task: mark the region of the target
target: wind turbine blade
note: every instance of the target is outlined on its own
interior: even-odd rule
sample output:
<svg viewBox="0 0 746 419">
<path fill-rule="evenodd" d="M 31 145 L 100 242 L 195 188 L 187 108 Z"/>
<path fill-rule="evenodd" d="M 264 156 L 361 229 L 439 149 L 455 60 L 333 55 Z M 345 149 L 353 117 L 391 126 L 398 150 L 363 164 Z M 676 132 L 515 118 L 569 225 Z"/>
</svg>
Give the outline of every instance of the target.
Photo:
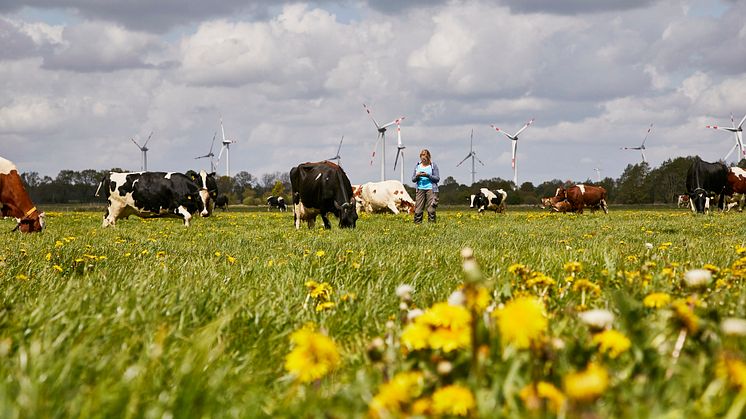
<svg viewBox="0 0 746 419">
<path fill-rule="evenodd" d="M 735 127 L 740 130 L 741 130 L 744 123 L 745 121 L 746 123 L 746 115 L 745 115 L 738 125 L 738 126 Z"/>
<path fill-rule="evenodd" d="M 399 125 L 401 121 L 405 119 L 405 117 L 403 116 L 401 117 L 396 119 L 388 123 L 381 126 L 380 128 L 386 128 L 390 126 L 395 124 Z"/>
<path fill-rule="evenodd" d="M 527 122 L 513 137 L 517 137 L 519 135 L 526 129 L 534 122 L 534 118 L 533 118 Z"/>
<path fill-rule="evenodd" d="M 372 167 L 375 158 L 377 147 L 383 135 L 382 133 L 379 133 L 378 137 L 373 149 L 371 156 L 370 164 Z"/>
<path fill-rule="evenodd" d="M 466 156 L 462 161 L 458 163 L 456 167 L 458 167 L 470 157 L 473 155 L 470 152 L 469 155 Z"/>
<path fill-rule="evenodd" d="M 372 115 L 370 108 L 368 108 L 366 104 L 363 104 L 363 106 L 367 113 L 374 123 L 377 129 L 379 129 L 381 128 L 375 119 Z"/>
<path fill-rule="evenodd" d="M 396 122 L 397 128 L 397 145 L 400 150 L 402 147 L 401 133 L 400 124 L 400 120 L 397 120 L 397 124 Z"/>
<path fill-rule="evenodd" d="M 217 161 L 219 163 L 222 157 L 223 152 L 226 148 L 226 147 L 224 144 L 221 148 L 220 152 L 218 156 Z"/>
<path fill-rule="evenodd" d="M 652 129 L 653 125 L 653 123 L 651 123 L 649 129 L 648 129 L 645 137 L 642 143 L 641 147 L 643 147 L 645 144 L 646 140 L 648 137 Z"/>
<path fill-rule="evenodd" d="M 146 147 L 147 144 L 151 138 L 153 134 L 153 132 L 152 130 L 148 137 L 146 141 L 143 145 L 143 148 Z"/>
<path fill-rule="evenodd" d="M 493 128 L 498 132 L 504 134 L 507 138 L 511 140 L 515 140 L 515 136 L 512 136 L 494 125 L 489 125 Z"/>
<path fill-rule="evenodd" d="M 393 169 L 396 170 L 399 157 L 402 152 L 402 150 L 400 149 L 398 149 L 397 152 Z"/>
<path fill-rule="evenodd" d="M 516 166 L 516 162 L 517 144 L 517 140 L 513 140 L 512 147 L 512 159 L 511 161 L 512 167 L 515 171 Z"/>
<path fill-rule="evenodd" d="M 470 140 L 470 151 L 473 151 L 473 129 L 471 129 Z"/>
<path fill-rule="evenodd" d="M 343 135 L 340 140 L 337 153 L 336 154 L 338 158 L 339 156 L 339 154 L 341 149 L 342 143 L 344 139 L 344 135 Z"/>
<path fill-rule="evenodd" d="M 475 156 L 477 155 L 473 155 L 476 160 L 482 165 L 484 166 L 485 164 L 477 157 Z"/>
<path fill-rule="evenodd" d="M 137 147 L 141 149 L 143 148 L 133 139 L 135 138 L 131 138 L 131 141 L 136 144 Z"/>
<path fill-rule="evenodd" d="M 212 140 L 211 146 L 208 155 L 212 155 L 213 148 L 216 137 L 217 132 L 215 132 L 213 137 Z"/>
<path fill-rule="evenodd" d="M 226 141 L 224 129 L 223 125 L 222 116 L 220 118 L 220 124 L 222 136 L 222 141 L 224 142 Z"/>
<path fill-rule="evenodd" d="M 642 160 L 643 164 L 644 163 L 646 162 L 646 158 L 643 150 L 641 150 Z"/>
<path fill-rule="evenodd" d="M 739 144 L 737 142 L 730 150 L 723 159 L 723 160 L 727 161 L 729 157 L 730 157 L 734 150 L 735 151 L 737 147 L 738 149 Z"/>
</svg>

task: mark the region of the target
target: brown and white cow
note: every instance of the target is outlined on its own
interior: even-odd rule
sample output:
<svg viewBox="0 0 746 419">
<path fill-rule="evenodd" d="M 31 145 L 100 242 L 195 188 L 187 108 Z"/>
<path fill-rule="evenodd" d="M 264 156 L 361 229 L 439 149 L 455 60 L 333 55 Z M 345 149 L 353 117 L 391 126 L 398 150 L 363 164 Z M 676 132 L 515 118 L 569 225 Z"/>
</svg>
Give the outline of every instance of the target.
<svg viewBox="0 0 746 419">
<path fill-rule="evenodd" d="M 608 214 L 608 209 L 606 201 L 606 190 L 602 187 L 589 185 L 579 184 L 565 189 L 566 198 L 572 207 L 572 210 L 582 214 L 584 206 L 590 207 L 592 212 L 597 208 L 601 208 L 604 212 Z"/>
<path fill-rule="evenodd" d="M 1 212 L 4 217 L 15 217 L 17 224 L 13 231 L 18 230 L 22 232 L 38 232 L 42 231 L 45 225 L 44 218 L 44 213 L 37 210 L 24 187 L 20 176 L 15 165 L 9 160 L 0 157 L 0 202 Z"/>
<path fill-rule="evenodd" d="M 369 182 L 362 185 L 353 185 L 353 194 L 356 200 L 356 205 L 358 209 L 369 213 L 375 213 L 389 211 L 397 215 L 400 212 L 413 213 L 414 207 L 414 202 L 400 181 L 394 180 L 389 180 L 381 182 Z"/>
</svg>

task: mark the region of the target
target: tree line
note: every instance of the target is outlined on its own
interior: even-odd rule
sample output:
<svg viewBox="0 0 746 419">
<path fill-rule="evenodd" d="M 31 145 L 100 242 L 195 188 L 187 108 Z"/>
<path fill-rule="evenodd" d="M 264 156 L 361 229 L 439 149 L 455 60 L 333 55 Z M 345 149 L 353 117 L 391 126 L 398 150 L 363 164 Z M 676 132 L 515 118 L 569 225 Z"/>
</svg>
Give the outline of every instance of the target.
<svg viewBox="0 0 746 419">
<path fill-rule="evenodd" d="M 512 181 L 500 178 L 482 179 L 471 185 L 459 184 L 451 175 L 442 180 L 440 187 L 439 202 L 446 205 L 459 205 L 468 204 L 468 197 L 480 188 L 503 189 L 508 191 L 508 205 L 537 205 L 542 197 L 553 196 L 558 187 L 581 183 L 602 186 L 607 190 L 608 202 L 616 204 L 671 204 L 676 202 L 677 195 L 686 192 L 685 181 L 687 171 L 693 162 L 694 156 L 670 158 L 654 169 L 645 162 L 628 165 L 618 179 L 606 177 L 598 181 L 587 180 L 574 182 L 570 180 L 552 179 L 536 185 L 530 182 L 524 182 L 516 188 Z M 36 172 L 25 172 L 20 175 L 34 203 L 87 203 L 102 202 L 102 198 L 94 196 L 101 180 L 111 172 L 124 172 L 118 168 L 109 170 L 96 170 L 90 169 L 79 171 L 63 170 L 54 178 L 47 176 L 42 177 Z M 284 196 L 289 202 L 290 181 L 288 172 L 277 171 L 257 177 L 246 171 L 242 171 L 231 177 L 221 175 L 217 180 L 220 193 L 227 195 L 231 204 L 264 205 L 268 196 Z M 746 168 L 746 159 L 739 162 L 739 167 Z M 414 190 L 410 185 L 405 186 L 414 197 Z"/>
</svg>

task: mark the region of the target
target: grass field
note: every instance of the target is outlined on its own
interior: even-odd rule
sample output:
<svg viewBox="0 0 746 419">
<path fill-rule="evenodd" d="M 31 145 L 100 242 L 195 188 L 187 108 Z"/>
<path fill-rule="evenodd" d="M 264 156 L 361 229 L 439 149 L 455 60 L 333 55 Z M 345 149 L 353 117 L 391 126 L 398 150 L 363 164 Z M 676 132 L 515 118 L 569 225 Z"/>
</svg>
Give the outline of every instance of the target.
<svg viewBox="0 0 746 419">
<path fill-rule="evenodd" d="M 746 217 L 736 213 L 695 216 L 684 210 L 615 210 L 606 214 L 562 215 L 529 210 L 479 216 L 465 208 L 439 211 L 439 224 L 415 226 L 407 215 L 362 215 L 355 230 L 323 230 L 293 229 L 291 213 L 219 212 L 186 228 L 176 219 L 121 220 L 115 228 L 101 229 L 101 212 L 51 212 L 45 233 L 34 235 L 4 233 L 0 251 L 0 416 L 8 417 L 330 417 L 431 415 L 613 417 L 740 417 L 746 397 L 743 329 L 720 326 L 724 319 L 746 317 L 742 288 L 746 272 Z M 333 340 L 338 360 L 321 361 L 305 353 L 306 367 L 325 362 L 332 371 L 307 380 L 286 370 L 286 355 L 304 345 L 294 332 L 314 328 L 310 340 L 324 334 Z M 402 320 L 415 307 L 426 310 L 431 336 L 444 331 L 446 343 L 414 337 L 411 328 L 424 322 Z M 613 322 L 600 328 L 619 332 L 606 335 L 583 322 L 581 313 L 601 308 L 614 314 Z M 463 312 L 439 315 L 439 304 L 465 283 Z M 704 267 L 710 274 L 701 285 L 687 286 L 685 272 Z M 479 273 L 469 258 L 464 266 L 460 250 L 471 247 Z M 395 295 L 400 284 L 412 285 L 411 299 Z M 542 314 L 535 318 L 530 306 L 514 303 L 538 302 Z M 13 220 L 1 220 L 0 229 L 12 230 Z M 659 292 L 659 300 L 645 298 Z"/>
</svg>

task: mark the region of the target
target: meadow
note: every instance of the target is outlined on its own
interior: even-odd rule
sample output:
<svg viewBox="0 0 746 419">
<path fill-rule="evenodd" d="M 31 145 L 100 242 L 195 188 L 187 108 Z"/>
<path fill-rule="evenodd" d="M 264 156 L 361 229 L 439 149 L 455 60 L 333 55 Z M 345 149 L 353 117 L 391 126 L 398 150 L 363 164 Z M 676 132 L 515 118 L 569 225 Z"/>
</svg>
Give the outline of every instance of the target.
<svg viewBox="0 0 746 419">
<path fill-rule="evenodd" d="M 0 220 L 0 326 L 0 416 L 5 417 L 393 417 L 416 416 L 533 417 L 740 417 L 746 400 L 745 296 L 741 291 L 746 273 L 746 215 L 734 213 L 699 216 L 677 209 L 632 210 L 611 208 L 610 214 L 567 215 L 509 208 L 507 214 L 477 214 L 467 208 L 440 210 L 437 224 L 414 225 L 407 215 L 362 215 L 355 230 L 340 230 L 332 217 L 333 230 L 294 230 L 291 212 L 217 212 L 213 218 L 195 220 L 187 229 L 177 219 L 121 220 L 115 228 L 101 229 L 101 212 L 50 212 L 43 234 L 11 234 L 13 220 Z"/>
</svg>

